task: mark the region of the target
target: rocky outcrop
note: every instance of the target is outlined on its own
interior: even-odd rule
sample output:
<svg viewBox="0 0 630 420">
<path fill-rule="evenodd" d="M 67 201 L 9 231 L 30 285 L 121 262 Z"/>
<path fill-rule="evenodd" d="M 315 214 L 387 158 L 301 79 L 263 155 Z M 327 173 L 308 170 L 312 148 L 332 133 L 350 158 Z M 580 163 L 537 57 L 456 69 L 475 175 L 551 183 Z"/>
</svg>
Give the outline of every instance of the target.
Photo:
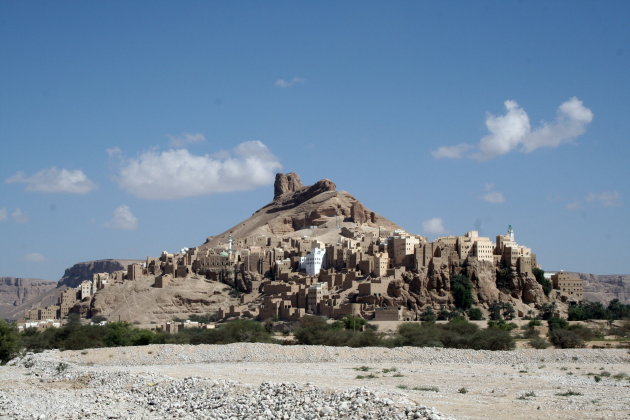
<svg viewBox="0 0 630 420">
<path fill-rule="evenodd" d="M 366 208 L 354 197 L 347 192 L 337 190 L 335 183 L 327 179 L 320 180 L 310 186 L 304 186 L 297 174 L 292 173 L 286 174 L 277 174 L 274 186 L 274 197 L 273 201 L 257 211 L 248 219 L 217 236 L 209 237 L 203 247 L 212 247 L 226 242 L 228 235 L 236 239 L 260 235 L 271 236 L 283 236 L 290 235 L 301 230 L 314 227 L 323 228 L 335 228 L 343 223 L 350 224 L 356 224 L 374 228 L 381 227 L 388 229 L 402 229 L 398 225 Z"/>
<path fill-rule="evenodd" d="M 238 304 L 238 300 L 230 295 L 230 289 L 228 285 L 207 279 L 202 276 L 192 275 L 184 279 L 180 278 L 176 279 L 166 288 L 153 288 L 154 280 L 153 276 L 143 276 L 137 280 L 111 284 L 94 295 L 92 299 L 74 307 L 72 311 L 91 316 L 101 315 L 112 321 L 119 321 L 137 322 L 143 324 L 159 323 L 179 318 L 187 319 L 190 314 L 203 314 L 214 313 L 221 308 L 225 309 L 232 305 Z"/>
<path fill-rule="evenodd" d="M 98 273 L 112 273 L 121 270 L 126 270 L 128 265 L 134 263 L 143 262 L 138 260 L 114 259 L 106 259 L 102 260 L 97 260 L 78 263 L 65 270 L 63 277 L 59 281 L 59 286 L 76 287 L 83 281 L 92 279 L 93 274 Z"/>
<path fill-rule="evenodd" d="M 197 273 L 204 276 L 208 279 L 226 284 L 240 292 L 247 293 L 254 291 L 254 285 L 257 281 L 259 283 L 263 280 L 263 276 L 257 273 L 248 271 L 242 266 L 240 270 L 221 268 L 201 270 Z"/>
<path fill-rule="evenodd" d="M 291 193 L 299 191 L 304 188 L 302 183 L 298 174 L 294 173 L 290 173 L 286 174 L 278 173 L 276 176 L 274 186 L 274 200 L 288 193 Z"/>
<path fill-rule="evenodd" d="M 45 305 L 54 303 L 56 296 L 45 299 L 57 288 L 57 282 L 47 280 L 9 277 L 0 277 L 0 319 L 17 319 L 23 316 L 24 312 L 43 301 Z"/>
<path fill-rule="evenodd" d="M 428 306 L 433 307 L 436 311 L 443 307 L 452 309 L 455 303 L 451 290 L 451 279 L 457 275 L 463 275 L 470 279 L 473 287 L 473 305 L 482 308 L 487 308 L 495 302 L 510 302 L 517 311 L 524 314 L 528 311 L 550 301 L 544 294 L 542 287 L 535 279 L 532 273 L 519 274 L 514 272 L 509 288 L 501 289 L 497 288 L 498 269 L 492 262 L 472 260 L 461 264 L 457 262 L 447 262 L 432 264 L 417 271 L 408 271 L 402 274 L 401 279 L 392 281 L 389 285 L 386 296 L 356 296 L 353 301 L 359 303 L 367 303 L 379 306 L 402 306 L 418 315 Z"/>
</svg>

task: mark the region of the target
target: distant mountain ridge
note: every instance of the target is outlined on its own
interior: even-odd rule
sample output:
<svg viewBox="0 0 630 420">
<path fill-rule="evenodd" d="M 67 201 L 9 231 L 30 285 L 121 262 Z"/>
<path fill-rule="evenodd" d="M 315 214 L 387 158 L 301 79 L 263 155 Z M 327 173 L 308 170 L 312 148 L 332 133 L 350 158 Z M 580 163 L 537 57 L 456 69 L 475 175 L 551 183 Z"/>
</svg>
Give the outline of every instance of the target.
<svg viewBox="0 0 630 420">
<path fill-rule="evenodd" d="M 630 304 L 630 274 L 599 275 L 582 273 L 577 273 L 584 282 L 584 296 L 586 300 L 600 302 L 607 304 L 610 300 L 617 299 L 623 303 Z"/>
<path fill-rule="evenodd" d="M 59 281 L 59 286 L 76 287 L 84 280 L 91 280 L 93 274 L 106 272 L 111 273 L 121 270 L 126 270 L 129 264 L 143 262 L 139 260 L 127 259 L 104 259 L 102 260 L 96 260 L 77 263 L 65 270 L 64 274 Z"/>
<path fill-rule="evenodd" d="M 17 319 L 21 317 L 24 312 L 34 306 L 42 304 L 50 304 L 56 301 L 57 282 L 48 280 L 28 278 L 4 277 L 0 277 L 0 319 Z"/>
<path fill-rule="evenodd" d="M 124 259 L 104 259 L 77 263 L 66 269 L 60 281 L 11 277 L 0 277 L 0 319 L 16 320 L 22 318 L 29 309 L 56 304 L 61 292 L 68 287 L 72 288 L 77 287 L 83 280 L 91 280 L 93 274 L 105 272 L 110 273 L 121 270 L 126 270 L 129 264 L 141 262 L 140 260 Z"/>
</svg>

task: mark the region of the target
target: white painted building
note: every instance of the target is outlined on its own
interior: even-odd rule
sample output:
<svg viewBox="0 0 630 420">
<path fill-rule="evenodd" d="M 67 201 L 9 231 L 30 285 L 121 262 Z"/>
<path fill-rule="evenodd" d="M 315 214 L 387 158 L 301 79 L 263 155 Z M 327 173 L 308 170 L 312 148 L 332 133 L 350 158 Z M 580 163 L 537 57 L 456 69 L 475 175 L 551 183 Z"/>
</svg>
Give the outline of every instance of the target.
<svg viewBox="0 0 630 420">
<path fill-rule="evenodd" d="M 300 257 L 300 269 L 304 269 L 307 275 L 312 275 L 310 276 L 318 275 L 323 265 L 325 255 L 326 251 L 324 248 L 314 248 L 304 257 Z"/>
</svg>

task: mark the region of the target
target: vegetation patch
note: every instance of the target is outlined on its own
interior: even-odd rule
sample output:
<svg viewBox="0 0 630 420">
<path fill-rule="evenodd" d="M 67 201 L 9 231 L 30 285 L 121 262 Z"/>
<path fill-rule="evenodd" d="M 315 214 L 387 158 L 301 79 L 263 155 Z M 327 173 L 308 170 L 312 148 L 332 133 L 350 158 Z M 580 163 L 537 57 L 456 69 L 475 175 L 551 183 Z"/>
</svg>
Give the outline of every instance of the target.
<svg viewBox="0 0 630 420">
<path fill-rule="evenodd" d="M 567 391 L 562 393 L 557 393 L 554 395 L 559 396 L 566 396 L 564 397 L 571 396 L 579 396 L 583 395 L 582 393 L 570 390 Z"/>
<path fill-rule="evenodd" d="M 439 392 L 439 388 L 434 386 L 417 386 L 413 388 L 413 390 L 418 391 L 437 392 Z"/>
</svg>

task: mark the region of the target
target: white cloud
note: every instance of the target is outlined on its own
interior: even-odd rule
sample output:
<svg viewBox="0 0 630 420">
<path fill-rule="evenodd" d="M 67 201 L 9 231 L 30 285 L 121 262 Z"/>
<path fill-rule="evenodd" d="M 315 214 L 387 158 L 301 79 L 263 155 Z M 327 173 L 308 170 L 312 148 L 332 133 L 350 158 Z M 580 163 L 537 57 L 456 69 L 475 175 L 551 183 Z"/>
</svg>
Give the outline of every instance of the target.
<svg viewBox="0 0 630 420">
<path fill-rule="evenodd" d="M 107 148 L 106 150 L 106 154 L 107 152 L 108 156 L 114 158 L 119 156 L 122 154 L 122 150 L 118 147 L 113 147 L 111 148 Z"/>
<path fill-rule="evenodd" d="M 289 80 L 281 79 L 277 79 L 274 83 L 275 87 L 287 88 L 291 87 L 295 85 L 304 83 L 306 79 L 299 77 L 296 76 Z"/>
<path fill-rule="evenodd" d="M 171 135 L 167 133 L 167 137 L 171 140 L 170 141 L 171 146 L 176 147 L 182 147 L 187 145 L 192 144 L 198 143 L 206 141 L 205 136 L 201 133 L 181 133 L 180 135 L 176 136 Z"/>
<path fill-rule="evenodd" d="M 30 253 L 23 256 L 23 260 L 27 262 L 39 263 L 42 262 L 46 261 L 46 259 L 42 254 L 38 253 Z"/>
<path fill-rule="evenodd" d="M 6 208 L 0 208 L 0 221 L 6 221 L 8 217 L 8 212 Z"/>
<path fill-rule="evenodd" d="M 106 227 L 114 229 L 127 230 L 133 230 L 137 229 L 138 225 L 138 220 L 127 205 L 122 205 L 114 209 L 112 219 L 105 224 Z"/>
<path fill-rule="evenodd" d="M 621 194 L 617 191 L 602 191 L 604 192 L 595 193 L 591 192 L 584 197 L 583 200 L 576 200 L 566 204 L 566 208 L 571 210 L 576 209 L 583 207 L 587 203 L 598 204 L 604 207 L 612 207 L 618 205 L 621 198 Z"/>
<path fill-rule="evenodd" d="M 494 184 L 485 184 L 484 188 L 486 192 L 481 198 L 485 201 L 493 204 L 497 204 L 505 202 L 505 198 L 502 193 L 494 190 Z"/>
<path fill-rule="evenodd" d="M 513 100 L 505 101 L 506 114 L 497 116 L 490 114 L 486 117 L 486 124 L 489 134 L 483 137 L 477 145 L 463 144 L 452 146 L 442 146 L 432 152 L 434 158 L 460 158 L 466 156 L 480 160 L 488 160 L 515 150 L 525 153 L 529 153 L 541 147 L 547 147 L 554 148 L 571 141 L 585 132 L 587 126 L 593 119 L 594 115 L 592 111 L 584 106 L 578 98 L 573 97 L 559 106 L 555 120 L 551 123 L 543 122 L 537 129 L 532 130 L 528 114 Z M 473 153 L 467 154 L 472 149 Z"/>
<path fill-rule="evenodd" d="M 487 193 L 483 196 L 483 199 L 487 202 L 495 204 L 502 203 L 506 200 L 505 199 L 502 193 L 496 191 L 492 191 Z"/>
<path fill-rule="evenodd" d="M 206 155 L 194 155 L 185 149 L 168 150 L 160 152 L 155 150 L 147 151 L 135 159 L 129 159 L 122 164 L 117 179 L 119 186 L 135 196 L 146 199 L 175 199 L 224 192 L 247 190 L 260 186 L 273 184 L 276 170 L 281 168 L 280 162 L 261 141 L 249 141 L 240 144 L 231 152 L 221 157 Z"/>
<path fill-rule="evenodd" d="M 585 200 L 589 202 L 597 202 L 601 204 L 605 207 L 611 207 L 616 205 L 621 198 L 621 194 L 616 191 L 604 191 L 606 192 L 594 193 L 590 193 L 586 196 Z"/>
<path fill-rule="evenodd" d="M 446 231 L 443 225 L 443 220 L 437 217 L 426 220 L 422 222 L 422 228 L 425 233 L 434 235 L 439 234 L 445 233 Z"/>
<path fill-rule="evenodd" d="M 448 158 L 455 159 L 463 157 L 464 154 L 470 150 L 473 146 L 466 144 L 458 144 L 460 145 L 448 146 L 442 146 L 432 152 L 433 157 L 438 159 L 443 158 Z"/>
<path fill-rule="evenodd" d="M 29 221 L 28 217 L 20 208 L 16 208 L 12 213 L 11 216 L 16 223 L 25 223 Z"/>
<path fill-rule="evenodd" d="M 19 183 L 26 184 L 26 190 L 31 191 L 51 193 L 71 193 L 82 194 L 87 193 L 95 189 L 96 185 L 80 170 L 57 169 L 56 167 L 51 167 L 40 171 L 29 177 L 25 176 L 23 172 L 19 172 L 4 181 L 7 183 Z"/>
</svg>

